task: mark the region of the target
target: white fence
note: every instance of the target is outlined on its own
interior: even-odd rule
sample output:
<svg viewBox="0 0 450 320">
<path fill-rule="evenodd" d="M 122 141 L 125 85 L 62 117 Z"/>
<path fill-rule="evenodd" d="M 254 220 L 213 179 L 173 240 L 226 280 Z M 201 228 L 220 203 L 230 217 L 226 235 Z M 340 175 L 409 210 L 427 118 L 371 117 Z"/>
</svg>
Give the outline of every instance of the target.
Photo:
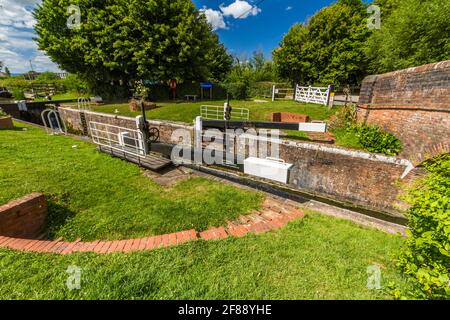
<svg viewBox="0 0 450 320">
<path fill-rule="evenodd" d="M 310 86 L 306 87 L 297 85 L 295 92 L 295 100 L 300 102 L 313 103 L 327 105 L 329 101 L 330 90 L 330 86 L 328 87 L 312 87 Z"/>
<path fill-rule="evenodd" d="M 92 139 L 95 144 L 138 157 L 145 157 L 146 153 L 144 143 L 144 136 L 140 131 L 97 122 L 89 122 L 89 126 Z"/>
<path fill-rule="evenodd" d="M 204 105 L 200 107 L 200 113 L 201 117 L 205 119 L 216 120 L 224 120 L 225 116 L 225 111 L 223 106 L 214 106 Z M 249 109 L 243 108 L 232 108 L 231 115 L 230 113 L 231 119 L 232 120 L 249 120 L 249 113 L 250 115 Z"/>
</svg>

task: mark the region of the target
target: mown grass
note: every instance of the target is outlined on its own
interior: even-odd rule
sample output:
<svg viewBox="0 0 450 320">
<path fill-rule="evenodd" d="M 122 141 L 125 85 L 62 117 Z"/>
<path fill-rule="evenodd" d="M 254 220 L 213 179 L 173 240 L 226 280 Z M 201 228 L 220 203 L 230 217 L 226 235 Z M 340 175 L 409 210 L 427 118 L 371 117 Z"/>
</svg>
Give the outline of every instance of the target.
<svg viewBox="0 0 450 320">
<path fill-rule="evenodd" d="M 271 101 L 264 103 L 251 101 L 231 100 L 231 106 L 237 108 L 248 108 L 250 111 L 250 119 L 255 120 L 261 120 L 271 121 L 271 116 L 272 112 L 289 112 L 309 115 L 314 120 L 325 120 L 335 113 L 338 108 L 329 109 L 325 106 L 314 104 L 304 104 L 293 101 Z M 202 101 L 200 102 L 157 102 L 157 105 L 162 107 L 155 109 L 146 111 L 146 116 L 150 119 L 156 119 L 177 121 L 191 124 L 195 118 L 200 115 L 200 105 L 206 105 L 223 106 L 224 101 Z M 135 116 L 140 114 L 140 112 L 130 112 L 127 102 L 120 104 L 109 104 L 98 106 L 94 106 L 94 111 L 119 114 L 117 115 Z"/>
<path fill-rule="evenodd" d="M 141 170 L 135 165 L 96 151 L 95 146 L 89 143 L 63 136 L 50 136 L 40 129 L 24 126 L 16 123 L 17 130 L 0 130 L 0 204 L 32 192 L 44 192 L 49 200 L 49 214 L 48 237 L 54 239 L 60 237 L 70 241 L 79 238 L 85 241 L 99 239 L 119 239 L 168 233 L 192 228 L 203 230 L 211 226 L 219 226 L 258 207 L 263 199 L 262 194 L 244 190 L 225 184 L 198 177 L 188 179 L 172 187 L 162 187 L 143 175 Z"/>
<path fill-rule="evenodd" d="M 91 253 L 79 253 L 66 256 L 15 252 L 8 250 L 0 250 L 0 299 L 388 299 L 392 297 L 388 285 L 393 281 L 401 288 L 408 287 L 394 265 L 393 260 L 403 241 L 400 237 L 357 226 L 350 222 L 320 215 L 316 213 L 309 213 L 306 218 L 292 222 L 286 228 L 259 235 L 251 235 L 238 239 L 234 238 L 218 241 L 198 241 L 173 248 L 127 254 L 98 255 Z M 81 267 L 81 289 L 71 291 L 65 286 L 69 275 L 66 271 L 70 265 Z M 367 268 L 373 265 L 379 266 L 381 270 L 381 290 L 371 290 L 367 288 Z"/>
</svg>

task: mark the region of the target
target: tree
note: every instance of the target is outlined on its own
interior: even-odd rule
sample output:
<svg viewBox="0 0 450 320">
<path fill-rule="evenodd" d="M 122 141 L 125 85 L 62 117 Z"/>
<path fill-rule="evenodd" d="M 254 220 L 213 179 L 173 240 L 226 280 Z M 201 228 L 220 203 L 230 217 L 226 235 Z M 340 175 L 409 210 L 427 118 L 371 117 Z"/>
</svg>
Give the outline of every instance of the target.
<svg viewBox="0 0 450 320">
<path fill-rule="evenodd" d="M 0 61 L 0 73 L 3 67 L 3 63 L 4 62 Z"/>
<path fill-rule="evenodd" d="M 139 79 L 158 80 L 163 81 L 174 78 L 181 80 L 203 80 L 211 76 L 213 69 L 210 64 L 215 61 L 217 69 L 226 69 L 224 61 L 219 61 L 227 51 L 220 47 L 218 39 L 212 32 L 204 15 L 199 13 L 192 1 L 180 0 L 167 1 L 163 0 L 78 0 L 81 16 L 81 24 L 75 28 L 68 28 L 66 24 L 71 14 L 66 9 L 74 2 L 70 0 L 46 0 L 35 10 L 37 41 L 39 48 L 47 53 L 53 61 L 66 71 L 77 74 L 89 83 L 95 91 L 119 91 L 118 83 L 126 84 Z M 112 90 L 110 83 L 115 84 Z"/>
<path fill-rule="evenodd" d="M 212 49 L 208 54 L 206 58 L 206 63 L 209 67 L 211 75 L 211 80 L 220 82 L 224 81 L 227 75 L 230 71 L 232 67 L 233 63 L 233 59 L 231 55 L 227 51 L 227 50 L 223 44 L 219 43 L 217 36 L 213 33 L 214 42 L 217 44 L 213 44 Z"/>
<path fill-rule="evenodd" d="M 307 84 L 344 84 L 348 83 L 353 84 L 359 83 L 365 75 L 364 43 L 370 31 L 367 27 L 366 7 L 361 0 L 339 0 L 338 2 L 319 11 L 304 25 L 297 24 L 292 27 L 282 41 L 279 47 L 273 53 L 275 64 L 280 75 L 292 81 Z"/>
<path fill-rule="evenodd" d="M 372 73 L 382 73 L 391 71 L 450 59 L 450 2 L 447 0 L 404 0 L 391 3 L 391 10 L 386 16 L 382 16 L 381 29 L 374 32 L 370 37 L 367 42 L 366 54 L 370 62 L 369 66 Z"/>
<path fill-rule="evenodd" d="M 11 73 L 8 67 L 5 67 L 5 72 L 8 77 L 12 76 L 11 75 Z"/>
</svg>

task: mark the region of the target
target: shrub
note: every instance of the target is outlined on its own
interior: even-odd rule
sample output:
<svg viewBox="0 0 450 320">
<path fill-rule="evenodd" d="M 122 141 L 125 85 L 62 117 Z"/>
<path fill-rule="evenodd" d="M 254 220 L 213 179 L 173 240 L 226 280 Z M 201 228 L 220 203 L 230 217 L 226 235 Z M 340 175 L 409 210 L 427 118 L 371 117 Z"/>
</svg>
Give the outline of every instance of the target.
<svg viewBox="0 0 450 320">
<path fill-rule="evenodd" d="M 234 82 L 232 83 L 225 83 L 224 85 L 228 93 L 230 94 L 231 98 L 242 100 L 248 99 L 249 95 L 249 87 L 248 83 L 244 82 Z"/>
<path fill-rule="evenodd" d="M 402 148 L 401 141 L 392 134 L 384 131 L 377 126 L 371 125 L 362 125 L 355 127 L 357 137 L 359 142 L 364 149 L 370 152 L 381 153 L 388 155 L 397 155 L 401 152 Z"/>
<path fill-rule="evenodd" d="M 353 104 L 346 104 L 340 109 L 330 118 L 329 123 L 330 127 L 333 129 L 341 129 L 351 127 L 355 125 L 357 120 L 356 113 L 356 106 Z"/>
<path fill-rule="evenodd" d="M 14 88 L 12 94 L 15 100 L 25 100 L 25 96 L 23 90 L 19 88 Z"/>
<path fill-rule="evenodd" d="M 69 74 L 66 78 L 62 80 L 64 86 L 68 91 L 73 92 L 81 93 L 85 94 L 89 93 L 88 84 L 88 83 L 80 79 L 77 75 L 73 74 Z"/>
<path fill-rule="evenodd" d="M 410 277 L 416 285 L 412 293 L 416 298 L 439 299 L 450 299 L 450 155 L 446 154 L 426 163 L 424 166 L 430 173 L 406 194 L 405 199 L 411 206 L 407 212 L 407 216 L 409 220 L 409 236 L 399 263 L 404 273 Z"/>
<path fill-rule="evenodd" d="M 9 115 L 5 112 L 4 111 L 1 107 L 0 109 L 0 117 L 5 117 Z"/>
<path fill-rule="evenodd" d="M 39 82 L 56 82 L 54 81 L 61 79 L 55 73 L 51 72 L 44 72 L 42 73 L 35 79 Z"/>
</svg>

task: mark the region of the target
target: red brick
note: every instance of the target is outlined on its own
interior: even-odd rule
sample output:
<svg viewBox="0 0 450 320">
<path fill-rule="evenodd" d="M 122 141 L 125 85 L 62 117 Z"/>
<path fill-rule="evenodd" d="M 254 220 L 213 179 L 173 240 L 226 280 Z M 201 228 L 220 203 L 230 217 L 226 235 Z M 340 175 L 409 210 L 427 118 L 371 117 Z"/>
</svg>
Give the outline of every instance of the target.
<svg viewBox="0 0 450 320">
<path fill-rule="evenodd" d="M 146 242 L 145 249 L 151 249 L 155 248 L 155 238 L 157 237 L 148 237 Z"/>
<path fill-rule="evenodd" d="M 134 240 L 132 238 L 131 240 L 127 240 L 125 241 L 125 245 L 123 249 L 124 252 L 130 252 L 131 250 L 132 245 Z"/>
<path fill-rule="evenodd" d="M 162 235 L 162 246 L 166 247 L 169 246 L 170 241 L 169 236 L 169 234 L 166 234 Z"/>
<path fill-rule="evenodd" d="M 169 235 L 169 244 L 167 245 L 172 246 L 178 245 L 177 244 L 177 238 L 176 233 L 172 233 L 170 234 Z"/>
</svg>

